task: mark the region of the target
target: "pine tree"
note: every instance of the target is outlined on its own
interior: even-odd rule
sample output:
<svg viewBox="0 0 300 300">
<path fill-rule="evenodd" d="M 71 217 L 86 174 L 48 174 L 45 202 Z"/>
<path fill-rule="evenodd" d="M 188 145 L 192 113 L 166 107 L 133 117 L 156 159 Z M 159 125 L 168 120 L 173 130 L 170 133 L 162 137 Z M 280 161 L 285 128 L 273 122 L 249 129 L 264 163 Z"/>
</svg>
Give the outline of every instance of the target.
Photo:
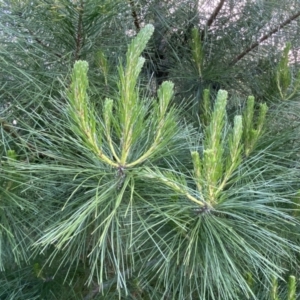
<svg viewBox="0 0 300 300">
<path fill-rule="evenodd" d="M 299 75 L 297 55 L 300 8 L 297 1 L 280 2 L 276 1 L 169 1 L 52 0 L 48 1 L 4 1 L 0 2 L 1 46 L 1 90 L 0 127 L 1 131 L 0 216 L 0 299 L 7 299 L 295 299 L 298 278 L 299 188 L 299 138 L 298 117 Z"/>
</svg>

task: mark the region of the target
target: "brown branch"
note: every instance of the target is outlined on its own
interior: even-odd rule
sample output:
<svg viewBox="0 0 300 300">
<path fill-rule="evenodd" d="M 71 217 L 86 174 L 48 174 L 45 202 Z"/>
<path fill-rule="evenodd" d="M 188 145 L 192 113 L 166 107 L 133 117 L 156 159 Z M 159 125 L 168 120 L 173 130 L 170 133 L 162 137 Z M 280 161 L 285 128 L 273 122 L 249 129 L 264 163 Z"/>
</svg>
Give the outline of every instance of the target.
<svg viewBox="0 0 300 300">
<path fill-rule="evenodd" d="M 206 23 L 205 28 L 206 29 L 202 30 L 201 37 L 202 42 L 204 39 L 206 30 L 211 26 L 216 19 L 225 2 L 225 0 L 221 0 L 214 10 L 211 15 L 208 19 Z"/>
<path fill-rule="evenodd" d="M 77 8 L 79 11 L 79 15 L 77 29 L 75 40 L 76 46 L 75 55 L 75 61 L 79 60 L 80 58 L 80 51 L 82 47 L 83 34 L 82 33 L 83 27 L 82 29 L 83 17 L 83 9 L 84 9 L 83 5 L 83 1 L 81 1 L 80 5 L 81 6 Z"/>
<path fill-rule="evenodd" d="M 229 65 L 232 66 L 234 65 L 250 52 L 257 47 L 264 41 L 266 40 L 281 29 L 287 25 L 300 16 L 300 11 L 295 14 L 282 23 L 277 27 L 273 29 L 257 41 L 255 42 L 249 47 L 237 56 L 231 61 Z"/>
<path fill-rule="evenodd" d="M 206 23 L 206 27 L 209 28 L 215 20 L 218 14 L 222 8 L 225 2 L 225 0 L 221 0 L 209 18 Z"/>
<path fill-rule="evenodd" d="M 130 0 L 129 3 L 131 7 L 131 14 L 134 20 L 134 24 L 136 28 L 137 33 L 139 32 L 141 28 L 140 27 L 139 19 L 136 11 L 135 5 L 133 0 Z"/>
</svg>

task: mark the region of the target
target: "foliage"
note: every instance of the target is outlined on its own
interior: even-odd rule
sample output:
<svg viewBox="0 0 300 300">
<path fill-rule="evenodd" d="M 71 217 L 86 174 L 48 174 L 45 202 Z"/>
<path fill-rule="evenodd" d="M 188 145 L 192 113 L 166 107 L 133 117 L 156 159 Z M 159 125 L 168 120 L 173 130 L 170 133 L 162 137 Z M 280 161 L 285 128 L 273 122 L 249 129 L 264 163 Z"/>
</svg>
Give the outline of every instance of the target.
<svg viewBox="0 0 300 300">
<path fill-rule="evenodd" d="M 298 45 L 296 24 L 300 13 L 290 11 L 290 6 L 299 7 L 291 0 L 288 4 L 275 1 L 243 1 L 238 8 L 235 1 L 220 1 L 209 7 L 206 1 L 115 1 L 53 0 L 47 1 L 4 1 L 0 2 L 1 30 L 1 104 L 0 239 L 0 297 L 4 299 L 208 299 L 296 299 L 299 256 L 299 135 L 298 102 L 299 84 L 297 60 L 290 62 L 291 53 Z M 276 38 L 283 47 L 272 47 Z"/>
</svg>

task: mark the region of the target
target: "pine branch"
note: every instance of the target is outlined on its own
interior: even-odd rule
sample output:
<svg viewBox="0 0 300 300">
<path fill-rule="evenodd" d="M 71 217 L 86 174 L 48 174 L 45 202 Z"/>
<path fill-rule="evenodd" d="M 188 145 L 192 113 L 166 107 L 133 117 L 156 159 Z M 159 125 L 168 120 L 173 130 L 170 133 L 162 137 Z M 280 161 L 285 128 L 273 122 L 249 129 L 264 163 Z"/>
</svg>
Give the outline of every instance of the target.
<svg viewBox="0 0 300 300">
<path fill-rule="evenodd" d="M 255 42 L 249 47 L 237 56 L 231 61 L 229 65 L 232 66 L 236 64 L 238 62 L 245 56 L 258 46 L 263 42 L 269 38 L 274 34 L 276 33 L 284 27 L 289 24 L 294 20 L 300 16 L 300 11 L 298 11 L 298 12 L 286 20 L 277 27 L 273 29 L 257 41 Z"/>
<path fill-rule="evenodd" d="M 75 57 L 75 61 L 79 60 L 80 58 L 80 51 L 82 47 L 82 42 L 83 38 L 82 29 L 83 9 L 84 9 L 83 5 L 83 1 L 80 2 L 80 7 L 76 8 L 79 10 L 79 15 L 77 28 L 77 32 L 75 40 L 76 44 Z"/>
<path fill-rule="evenodd" d="M 131 7 L 131 14 L 134 20 L 134 24 L 136 28 L 137 33 L 139 32 L 141 28 L 140 29 L 140 24 L 137 12 L 136 13 L 136 8 L 134 3 L 133 0 L 130 0 L 129 3 Z"/>
<path fill-rule="evenodd" d="M 225 0 L 221 0 L 214 10 L 211 15 L 208 19 L 206 23 L 205 28 L 201 33 L 201 42 L 204 39 L 206 30 L 211 26 L 216 19 L 225 2 Z"/>
<path fill-rule="evenodd" d="M 216 19 L 225 2 L 225 0 L 221 0 L 209 18 L 206 23 L 206 28 L 209 28 Z"/>
</svg>

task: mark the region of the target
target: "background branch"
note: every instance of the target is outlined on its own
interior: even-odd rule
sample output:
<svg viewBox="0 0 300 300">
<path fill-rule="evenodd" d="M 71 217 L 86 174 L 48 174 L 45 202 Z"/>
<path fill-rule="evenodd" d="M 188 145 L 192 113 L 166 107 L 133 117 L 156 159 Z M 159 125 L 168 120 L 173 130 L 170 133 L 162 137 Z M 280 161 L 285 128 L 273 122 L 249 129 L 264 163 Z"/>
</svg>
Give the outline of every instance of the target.
<svg viewBox="0 0 300 300">
<path fill-rule="evenodd" d="M 202 29 L 201 36 L 201 37 L 202 42 L 205 36 L 205 33 L 207 30 L 213 23 L 216 20 L 217 16 L 222 8 L 225 2 L 225 0 L 221 0 L 214 10 L 211 15 L 208 19 L 205 25 L 205 27 L 203 31 Z"/>
<path fill-rule="evenodd" d="M 134 20 L 134 24 L 136 28 L 137 32 L 137 34 L 140 30 L 140 24 L 137 12 L 136 13 L 136 8 L 133 0 L 130 0 L 129 3 L 131 7 L 131 14 Z"/>
<path fill-rule="evenodd" d="M 222 8 L 225 2 L 225 0 L 221 0 L 209 18 L 206 23 L 206 28 L 209 28 L 215 20 L 217 16 Z"/>
<path fill-rule="evenodd" d="M 273 29 L 257 41 L 251 45 L 250 46 L 250 47 L 245 50 L 240 54 L 233 59 L 230 63 L 230 67 L 234 65 L 250 52 L 257 47 L 264 41 L 280 30 L 284 27 L 289 24 L 294 20 L 300 16 L 300 11 L 298 11 L 298 12 L 279 25 L 279 26 Z"/>
<path fill-rule="evenodd" d="M 80 7 L 78 8 L 79 12 L 79 15 L 77 28 L 77 32 L 75 40 L 76 44 L 75 57 L 75 61 L 79 60 L 80 58 L 80 52 L 82 45 L 83 35 L 82 30 L 83 12 L 84 7 L 83 6 L 83 1 L 80 2 Z"/>
</svg>

